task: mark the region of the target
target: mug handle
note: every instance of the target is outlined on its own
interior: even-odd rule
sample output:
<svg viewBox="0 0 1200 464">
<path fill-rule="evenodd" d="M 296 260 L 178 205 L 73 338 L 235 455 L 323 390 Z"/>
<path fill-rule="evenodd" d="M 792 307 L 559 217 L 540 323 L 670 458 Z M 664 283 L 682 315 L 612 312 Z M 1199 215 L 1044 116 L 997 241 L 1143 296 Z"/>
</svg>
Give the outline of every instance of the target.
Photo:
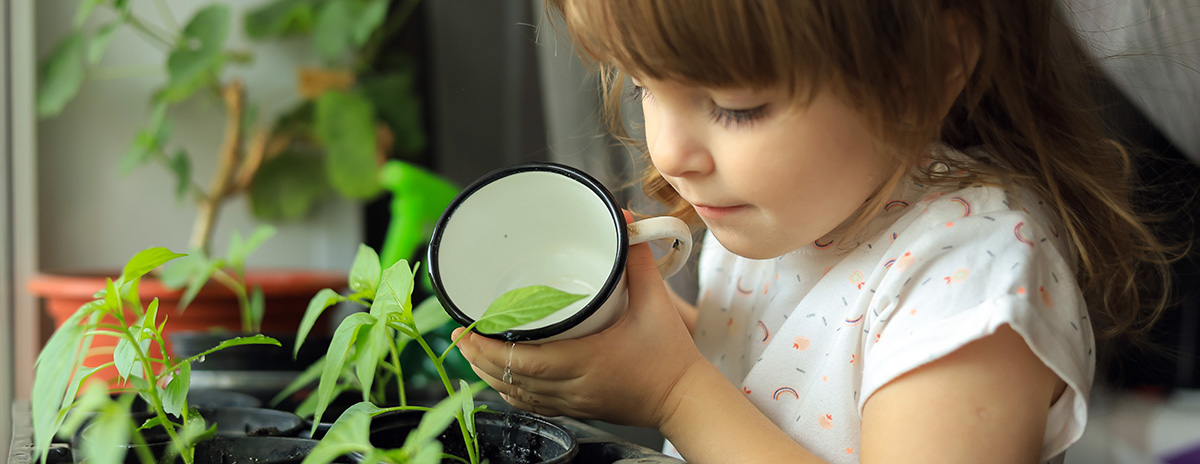
<svg viewBox="0 0 1200 464">
<path fill-rule="evenodd" d="M 664 279 L 673 275 L 682 268 L 690 254 L 692 246 L 692 235 L 686 224 L 680 219 L 669 216 L 659 216 L 634 222 L 628 225 L 629 237 L 629 244 L 634 245 L 652 240 L 665 239 L 675 240 L 665 255 L 656 260 L 657 268 Z"/>
</svg>

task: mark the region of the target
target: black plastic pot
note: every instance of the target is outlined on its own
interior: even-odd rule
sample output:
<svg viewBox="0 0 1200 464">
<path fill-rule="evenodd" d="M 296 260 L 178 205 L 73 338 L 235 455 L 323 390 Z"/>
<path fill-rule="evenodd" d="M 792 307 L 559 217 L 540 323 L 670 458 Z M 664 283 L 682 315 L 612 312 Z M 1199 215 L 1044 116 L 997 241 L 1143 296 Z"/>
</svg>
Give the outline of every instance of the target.
<svg viewBox="0 0 1200 464">
<path fill-rule="evenodd" d="M 198 443 L 195 450 L 195 464 L 225 464 L 244 463 L 267 464 L 300 464 L 316 445 L 319 441 L 305 438 L 287 437 L 236 437 L 224 438 L 220 437 Z M 334 462 L 349 462 L 348 459 Z"/>
<path fill-rule="evenodd" d="M 491 411 L 481 411 L 475 415 L 481 458 L 495 464 L 558 464 L 571 462 L 578 452 L 579 448 L 575 436 L 564 427 L 537 416 L 519 412 L 510 414 L 508 428 L 505 427 L 505 413 Z M 400 448 L 411 431 L 415 429 L 424 413 L 418 411 L 397 411 L 379 415 L 372 419 L 370 439 L 373 446 L 384 449 Z M 443 452 L 466 459 L 467 453 L 460 429 L 456 421 L 438 437 L 443 446 Z M 452 459 L 443 462 L 459 462 Z"/>
<path fill-rule="evenodd" d="M 307 422 L 298 416 L 288 412 L 259 408 L 214 408 L 212 409 L 200 409 L 200 413 L 210 427 L 215 423 L 217 427 L 217 437 L 223 439 L 243 437 L 263 437 L 270 436 L 291 437 L 297 435 Z M 160 425 L 141 431 L 142 436 L 152 455 L 157 459 L 164 455 L 170 445 L 167 433 Z M 82 462 L 85 457 L 80 447 L 91 425 L 84 425 L 72 438 L 70 447 L 73 460 L 77 463 Z M 134 444 L 114 444 L 112 445 L 126 447 L 126 463 L 140 463 Z M 132 417 L 135 424 L 140 424 L 155 416 L 151 413 L 134 413 Z"/>
</svg>

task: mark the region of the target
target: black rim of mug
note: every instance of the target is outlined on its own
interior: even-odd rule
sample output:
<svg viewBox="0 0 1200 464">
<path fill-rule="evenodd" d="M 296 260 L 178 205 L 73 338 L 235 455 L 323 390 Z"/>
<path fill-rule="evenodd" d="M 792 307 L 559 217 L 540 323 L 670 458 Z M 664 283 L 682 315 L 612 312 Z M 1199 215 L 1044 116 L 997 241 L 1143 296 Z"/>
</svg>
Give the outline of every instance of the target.
<svg viewBox="0 0 1200 464">
<path fill-rule="evenodd" d="M 601 199 L 617 226 L 618 241 L 617 254 L 614 264 L 603 286 L 584 308 L 560 322 L 533 329 L 513 330 L 501 333 L 489 334 L 475 331 L 490 338 L 515 342 L 545 339 L 563 333 L 594 314 L 612 294 L 623 274 L 628 252 L 628 241 L 627 222 L 613 195 L 596 179 L 578 169 L 562 164 L 547 162 L 530 162 L 497 169 L 481 177 L 466 187 L 456 196 L 437 221 L 428 247 L 427 270 L 432 282 L 434 294 L 451 317 L 464 327 L 474 323 L 474 319 L 465 314 L 453 301 L 446 292 L 439 270 L 438 259 L 442 236 L 450 219 L 459 206 L 476 191 L 503 178 L 522 173 L 539 171 L 559 174 L 583 184 Z"/>
</svg>

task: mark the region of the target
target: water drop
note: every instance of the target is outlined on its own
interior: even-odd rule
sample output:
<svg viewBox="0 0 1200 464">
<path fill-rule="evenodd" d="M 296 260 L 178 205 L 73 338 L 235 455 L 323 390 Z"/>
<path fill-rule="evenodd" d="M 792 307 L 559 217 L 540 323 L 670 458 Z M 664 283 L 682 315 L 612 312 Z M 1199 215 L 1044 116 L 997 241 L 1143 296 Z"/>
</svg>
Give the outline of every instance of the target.
<svg viewBox="0 0 1200 464">
<path fill-rule="evenodd" d="M 196 360 L 196 362 L 201 363 L 202 363 L 205 361 L 205 357 L 204 355 L 200 355 Z"/>
</svg>

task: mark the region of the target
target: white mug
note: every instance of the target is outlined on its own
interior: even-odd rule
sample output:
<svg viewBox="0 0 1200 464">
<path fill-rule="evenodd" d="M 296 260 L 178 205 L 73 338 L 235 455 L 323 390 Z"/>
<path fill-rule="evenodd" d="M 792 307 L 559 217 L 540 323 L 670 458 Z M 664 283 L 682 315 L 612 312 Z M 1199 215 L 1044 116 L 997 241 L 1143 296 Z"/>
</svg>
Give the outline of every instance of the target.
<svg viewBox="0 0 1200 464">
<path fill-rule="evenodd" d="M 692 237 L 685 222 L 670 216 L 649 218 L 629 224 L 613 197 L 597 180 L 572 167 L 550 163 L 527 163 L 497 170 L 476 180 L 454 199 L 437 222 L 428 249 L 427 267 L 436 295 L 449 315 L 465 327 L 475 322 L 496 298 L 511 290 L 532 285 L 544 285 L 587 296 L 542 319 L 490 337 L 517 342 L 541 343 L 596 334 L 619 320 L 627 305 L 625 269 L 629 245 L 660 239 L 673 240 L 669 249 L 656 263 L 664 279 L 682 268 L 692 248 Z"/>
</svg>

